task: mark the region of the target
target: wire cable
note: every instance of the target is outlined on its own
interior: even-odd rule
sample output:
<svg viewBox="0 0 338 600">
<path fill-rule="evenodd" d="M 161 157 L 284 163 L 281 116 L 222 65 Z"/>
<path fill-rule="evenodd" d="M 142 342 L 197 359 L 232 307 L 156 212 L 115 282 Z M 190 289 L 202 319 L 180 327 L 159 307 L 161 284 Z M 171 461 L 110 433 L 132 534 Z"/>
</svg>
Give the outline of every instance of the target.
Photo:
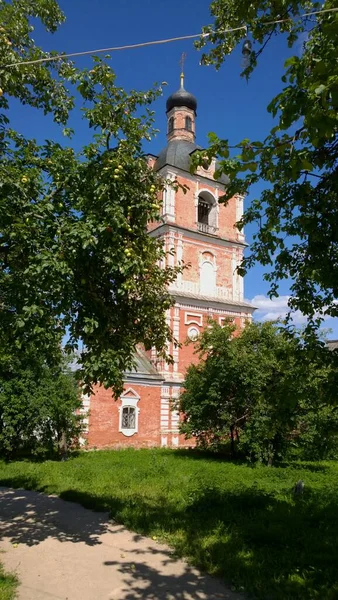
<svg viewBox="0 0 338 600">
<path fill-rule="evenodd" d="M 208 37 L 218 32 L 213 30 L 212 32 L 206 33 L 201 32 L 197 34 L 185 35 L 166 39 L 156 40 L 127 45 L 104 48 L 56 55 L 28 61 L 21 61 L 5 65 L 1 68 L 9 68 L 19 66 L 31 65 L 46 62 L 51 62 L 60 59 L 96 54 L 107 52 L 124 51 L 122 50 L 134 49 L 151 46 L 198 38 Z M 326 13 L 338 12 L 338 8 L 333 8 L 329 9 L 324 9 L 303 14 L 298 17 L 300 19 L 304 19 L 311 16 Z M 278 24 L 290 21 L 294 21 L 296 18 L 288 18 L 265 22 L 262 24 L 267 25 Z M 243 29 L 247 31 L 247 25 L 237 27 L 221 31 L 217 33 L 224 34 L 234 32 Z"/>
</svg>

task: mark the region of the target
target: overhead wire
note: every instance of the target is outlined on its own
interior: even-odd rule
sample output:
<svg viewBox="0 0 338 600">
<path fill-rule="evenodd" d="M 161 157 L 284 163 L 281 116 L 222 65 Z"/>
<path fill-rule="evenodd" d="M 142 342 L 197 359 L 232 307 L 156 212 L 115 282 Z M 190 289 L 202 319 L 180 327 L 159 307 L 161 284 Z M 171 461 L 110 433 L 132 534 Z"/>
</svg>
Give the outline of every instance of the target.
<svg viewBox="0 0 338 600">
<path fill-rule="evenodd" d="M 55 61 L 59 59 L 63 59 L 109 52 L 113 52 L 152 46 L 198 38 L 205 38 L 217 33 L 222 34 L 231 33 L 243 29 L 247 31 L 249 26 L 243 25 L 238 27 L 232 28 L 226 30 L 207 32 L 202 32 L 195 34 L 184 35 L 171 38 L 156 40 L 127 45 L 96 49 L 55 55 L 27 61 L 19 61 L 5 65 L 1 68 L 9 68 L 19 66 L 23 66 Z M 337 12 L 338 8 L 331 8 L 329 9 L 323 9 L 302 14 L 297 17 L 298 19 L 304 19 L 319 14 Z M 290 21 L 295 21 L 296 17 L 289 17 L 287 18 L 264 22 L 263 25 L 270 25 L 284 23 Z"/>
</svg>

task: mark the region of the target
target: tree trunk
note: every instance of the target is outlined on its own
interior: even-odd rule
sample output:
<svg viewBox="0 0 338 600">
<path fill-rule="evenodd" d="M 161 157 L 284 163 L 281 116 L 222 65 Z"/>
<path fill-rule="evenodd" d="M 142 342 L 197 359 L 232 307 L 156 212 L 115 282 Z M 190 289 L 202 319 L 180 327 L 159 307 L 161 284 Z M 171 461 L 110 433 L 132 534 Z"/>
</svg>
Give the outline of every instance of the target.
<svg viewBox="0 0 338 600">
<path fill-rule="evenodd" d="M 234 459 L 236 454 L 235 448 L 234 433 L 234 425 L 232 425 L 230 426 L 231 442 L 231 458 Z"/>
</svg>

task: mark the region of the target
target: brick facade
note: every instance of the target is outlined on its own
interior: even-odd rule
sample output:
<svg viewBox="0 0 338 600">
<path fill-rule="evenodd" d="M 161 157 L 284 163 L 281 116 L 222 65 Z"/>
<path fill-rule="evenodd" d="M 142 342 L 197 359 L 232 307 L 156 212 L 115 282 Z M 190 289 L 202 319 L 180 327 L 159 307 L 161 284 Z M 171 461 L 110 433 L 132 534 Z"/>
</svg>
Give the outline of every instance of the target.
<svg viewBox="0 0 338 600">
<path fill-rule="evenodd" d="M 142 354 L 140 349 L 138 369 L 132 374 L 127 374 L 123 396 L 116 401 L 112 397 L 111 391 L 97 385 L 91 398 L 86 401 L 89 411 L 89 422 L 86 437 L 88 448 L 103 448 L 128 446 L 141 447 L 162 446 L 181 447 L 194 445 L 191 440 L 186 440 L 178 434 L 179 416 L 173 408 L 189 365 L 198 360 L 194 352 L 194 343 L 186 344 L 187 339 L 193 339 L 206 325 L 209 317 L 221 324 L 230 317 L 239 328 L 243 327 L 246 319 L 251 319 L 253 308 L 244 301 L 243 282 L 235 270 L 241 260 L 245 246 L 244 237 L 235 224 L 240 219 L 243 208 L 243 198 L 239 196 L 232 198 L 225 207 L 218 199 L 224 194 L 226 180 L 217 181 L 212 178 L 216 168 L 216 160 L 199 168 L 193 177 L 189 171 L 190 156 L 196 151 L 195 134 L 196 100 L 184 90 L 181 78 L 181 89 L 167 101 L 168 136 L 168 147 L 157 157 L 149 156 L 149 164 L 166 180 L 175 181 L 181 187 L 176 191 L 169 184 L 160 199 L 163 207 L 161 223 L 149 223 L 149 234 L 161 239 L 166 251 L 174 250 L 174 255 L 168 254 L 166 260 L 168 265 L 183 264 L 187 266 L 169 290 L 176 300 L 175 306 L 167 311 L 167 320 L 181 346 L 171 345 L 170 350 L 174 358 L 174 364 L 170 365 L 158 360 L 154 353 Z M 182 106 L 183 99 L 187 98 L 187 106 Z"/>
</svg>

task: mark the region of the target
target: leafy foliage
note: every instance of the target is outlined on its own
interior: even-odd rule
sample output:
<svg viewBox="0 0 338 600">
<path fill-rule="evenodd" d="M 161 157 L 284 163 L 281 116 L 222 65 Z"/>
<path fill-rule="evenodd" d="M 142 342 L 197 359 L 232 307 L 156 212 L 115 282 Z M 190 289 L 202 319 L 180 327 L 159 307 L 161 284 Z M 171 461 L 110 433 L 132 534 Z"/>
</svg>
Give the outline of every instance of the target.
<svg viewBox="0 0 338 600">
<path fill-rule="evenodd" d="M 289 333 L 272 323 L 249 323 L 240 335 L 233 337 L 234 327 L 229 324 L 223 328 L 214 323 L 201 336 L 198 345 L 200 364 L 189 366 L 183 392 L 178 403 L 178 407 L 185 417 L 180 429 L 188 438 L 193 436 L 202 447 L 219 449 L 231 440 L 233 456 L 236 447 L 250 459 L 266 462 L 284 458 L 297 451 L 310 458 L 331 456 L 338 452 L 338 411 L 334 403 L 336 399 L 336 370 L 330 366 L 332 355 L 324 346 L 310 347 L 303 344 L 302 336 Z"/>
<path fill-rule="evenodd" d="M 52 456 L 59 451 L 64 451 L 66 447 L 77 446 L 82 429 L 82 417 L 78 412 L 82 405 L 80 390 L 73 373 L 65 369 L 57 371 L 42 366 L 39 372 L 26 365 L 17 366 L 11 377 L 0 378 L 0 453 L 8 457 L 24 455 L 48 455 Z"/>
<path fill-rule="evenodd" d="M 37 17 L 52 33 L 64 18 L 55 0 L 16 0 L 0 3 L 0 19 L 4 26 L 0 33 L 0 61 L 5 66 L 0 72 L 0 126 L 0 342 L 7 359 L 25 354 L 27 346 L 36 346 L 49 365 L 58 364 L 62 337 L 68 333 L 67 351 L 83 347 L 81 379 L 88 388 L 98 380 L 120 392 L 123 371 L 132 365 L 134 347 L 140 343 L 164 353 L 167 340 L 173 336 L 165 320 L 165 310 L 172 302 L 166 287 L 177 275 L 177 268 L 160 269 L 159 264 L 165 253 L 156 239 L 147 235 L 147 223 L 160 217 L 159 194 L 164 185 L 148 165 L 141 144 L 155 134 L 150 104 L 161 92 L 161 87 L 145 92 L 126 92 L 116 85 L 115 74 L 105 61 L 93 57 L 93 68 L 80 71 L 64 59 L 31 65 L 20 65 L 23 61 L 51 57 L 35 46 L 31 36 L 31 17 Z M 57 123 L 65 124 L 74 103 L 72 92 L 76 87 L 77 105 L 94 133 L 90 143 L 77 154 L 70 145 L 47 141 L 41 146 L 33 139 L 27 139 L 10 127 L 8 111 L 12 97 L 52 115 Z M 64 132 L 67 137 L 74 133 L 67 127 Z"/>
<path fill-rule="evenodd" d="M 250 254 L 245 257 L 240 269 L 242 275 L 257 262 L 266 267 L 265 279 L 270 283 L 270 295 L 277 295 L 280 280 L 290 277 L 292 281 L 290 307 L 301 311 L 308 316 L 310 326 L 318 326 L 321 315 L 337 316 L 338 275 L 337 196 L 338 141 L 337 137 L 338 77 L 338 12 L 326 12 L 306 18 L 299 18 L 304 13 L 336 8 L 336 4 L 330 0 L 324 4 L 308 1 L 290 2 L 278 1 L 271 3 L 260 0 L 248 3 L 239 3 L 232 0 L 214 0 L 211 4 L 211 12 L 215 19 L 215 25 L 204 29 L 211 35 L 201 39 L 197 46 L 204 47 L 209 40 L 213 45 L 209 53 L 203 55 L 202 61 L 220 67 L 225 58 L 246 35 L 245 27 L 233 33 L 224 33 L 227 29 L 246 25 L 254 44 L 252 53 L 242 74 L 248 78 L 259 62 L 259 57 L 273 36 L 282 34 L 287 37 L 289 47 L 297 46 L 297 53 L 286 60 L 282 91 L 269 103 L 268 110 L 277 122 L 265 140 L 251 141 L 247 139 L 238 142 L 218 139 L 214 133 L 210 135 L 209 156 L 218 154 L 221 160 L 220 171 L 228 174 L 231 180 L 224 202 L 236 193 L 247 193 L 253 183 L 264 182 L 265 188 L 259 197 L 252 200 L 240 223 L 240 228 L 250 223 L 257 223 L 257 228 Z M 301 56 L 298 55 L 299 46 L 306 37 Z"/>
</svg>

